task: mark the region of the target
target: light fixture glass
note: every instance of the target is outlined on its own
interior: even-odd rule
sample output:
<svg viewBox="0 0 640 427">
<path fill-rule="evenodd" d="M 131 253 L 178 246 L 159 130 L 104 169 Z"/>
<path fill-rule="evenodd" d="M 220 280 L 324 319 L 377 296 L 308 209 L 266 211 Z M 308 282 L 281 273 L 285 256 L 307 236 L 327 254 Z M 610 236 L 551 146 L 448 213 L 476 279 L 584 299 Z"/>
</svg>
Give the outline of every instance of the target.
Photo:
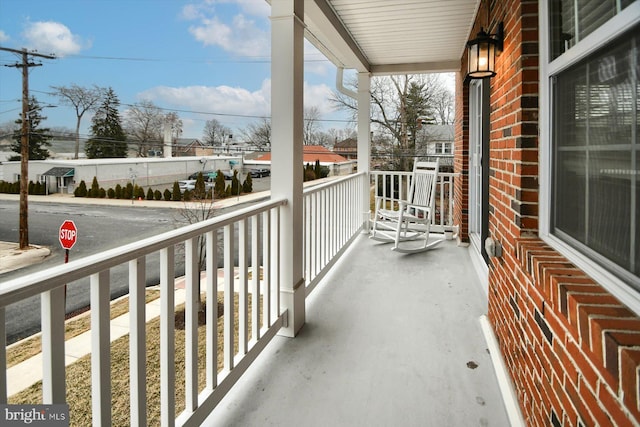
<svg viewBox="0 0 640 427">
<path fill-rule="evenodd" d="M 470 78 L 479 78 L 492 77 L 496 75 L 496 56 L 502 49 L 502 23 L 500 23 L 497 34 L 495 36 L 488 34 L 482 27 L 476 38 L 467 43 L 468 49 L 468 69 L 467 76 Z"/>
</svg>

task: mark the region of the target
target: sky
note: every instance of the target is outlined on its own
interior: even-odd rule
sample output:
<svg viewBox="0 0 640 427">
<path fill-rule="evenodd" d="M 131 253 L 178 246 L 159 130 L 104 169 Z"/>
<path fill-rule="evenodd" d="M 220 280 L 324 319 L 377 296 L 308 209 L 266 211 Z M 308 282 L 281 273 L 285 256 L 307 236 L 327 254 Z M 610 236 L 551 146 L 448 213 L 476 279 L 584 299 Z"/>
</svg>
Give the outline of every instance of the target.
<svg viewBox="0 0 640 427">
<path fill-rule="evenodd" d="M 58 105 L 43 110 L 42 115 L 47 117 L 42 127 L 66 127 L 75 131 L 76 114 L 72 107 L 62 105 L 59 99 L 50 95 L 53 86 L 111 87 L 121 101 L 121 114 L 131 105 L 147 99 L 166 111 L 176 111 L 183 122 L 183 137 L 201 138 L 206 121 L 214 118 L 238 135 L 248 124 L 270 116 L 270 7 L 265 0 L 0 0 L 0 47 L 15 49 L 34 49 L 43 54 L 56 54 L 56 59 L 33 59 L 43 65 L 29 68 L 29 90 L 41 105 Z M 352 127 L 345 112 L 334 111 L 328 99 L 335 86 L 335 67 L 309 43 L 305 41 L 305 107 L 317 107 L 321 115 L 321 125 L 326 130 Z M 0 50 L 0 125 L 20 118 L 22 81 L 21 69 L 10 66 L 20 62 L 20 55 Z M 91 117 L 86 115 L 82 119 L 81 136 L 87 136 Z"/>
</svg>

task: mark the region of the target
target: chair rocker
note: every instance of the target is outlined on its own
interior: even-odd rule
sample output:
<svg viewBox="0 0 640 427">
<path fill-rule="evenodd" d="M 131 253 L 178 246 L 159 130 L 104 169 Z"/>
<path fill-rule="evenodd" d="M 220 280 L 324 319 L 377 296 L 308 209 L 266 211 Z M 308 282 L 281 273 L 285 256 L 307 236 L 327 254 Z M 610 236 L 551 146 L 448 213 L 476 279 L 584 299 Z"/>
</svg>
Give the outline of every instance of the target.
<svg viewBox="0 0 640 427">
<path fill-rule="evenodd" d="M 375 214 L 370 238 L 383 242 L 394 242 L 392 250 L 404 253 L 413 253 L 422 252 L 430 249 L 443 241 L 445 237 L 429 240 L 430 227 L 435 207 L 435 198 L 439 163 L 439 159 L 434 162 L 425 162 L 415 161 L 408 194 L 406 200 L 398 200 L 398 210 L 388 209 L 382 205 L 383 198 L 376 195 Z"/>
</svg>

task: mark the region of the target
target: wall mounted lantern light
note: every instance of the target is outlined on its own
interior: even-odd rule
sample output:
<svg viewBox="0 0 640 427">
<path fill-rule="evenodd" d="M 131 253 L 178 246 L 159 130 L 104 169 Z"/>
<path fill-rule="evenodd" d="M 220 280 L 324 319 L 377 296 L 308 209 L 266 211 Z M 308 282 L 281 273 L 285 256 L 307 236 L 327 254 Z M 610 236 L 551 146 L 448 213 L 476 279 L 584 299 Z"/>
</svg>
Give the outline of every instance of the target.
<svg viewBox="0 0 640 427">
<path fill-rule="evenodd" d="M 503 40 L 504 36 L 503 23 L 500 21 L 496 34 L 488 34 L 482 27 L 476 38 L 467 43 L 468 51 L 468 70 L 467 77 L 475 79 L 496 76 L 496 56 L 502 52 L 503 48 Z"/>
</svg>

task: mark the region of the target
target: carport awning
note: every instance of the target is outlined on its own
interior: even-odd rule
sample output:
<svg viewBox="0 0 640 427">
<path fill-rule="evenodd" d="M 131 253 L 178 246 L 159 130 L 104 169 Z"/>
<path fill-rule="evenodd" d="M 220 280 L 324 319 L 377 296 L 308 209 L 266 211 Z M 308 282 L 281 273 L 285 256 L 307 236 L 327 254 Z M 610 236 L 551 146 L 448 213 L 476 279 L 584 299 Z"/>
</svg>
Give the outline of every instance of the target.
<svg viewBox="0 0 640 427">
<path fill-rule="evenodd" d="M 74 176 L 75 168 L 55 167 L 49 170 L 42 175 L 43 176 L 67 177 L 72 177 Z"/>
</svg>

